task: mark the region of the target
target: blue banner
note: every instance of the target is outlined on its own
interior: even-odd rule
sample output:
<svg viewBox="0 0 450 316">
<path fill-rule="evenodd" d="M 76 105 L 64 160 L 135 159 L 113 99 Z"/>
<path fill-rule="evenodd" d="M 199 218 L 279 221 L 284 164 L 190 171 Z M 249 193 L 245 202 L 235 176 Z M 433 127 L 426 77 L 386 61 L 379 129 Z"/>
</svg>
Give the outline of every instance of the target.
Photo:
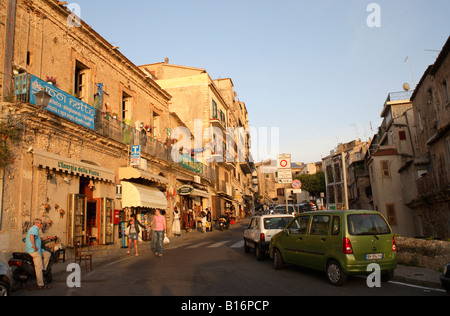
<svg viewBox="0 0 450 316">
<path fill-rule="evenodd" d="M 37 105 L 36 104 L 36 99 L 35 94 L 43 89 L 48 92 L 51 96 L 49 104 L 45 109 L 69 120 L 73 122 L 91 129 L 95 131 L 95 108 L 78 99 L 46 82 L 32 75 L 31 74 L 30 103 Z"/>
</svg>

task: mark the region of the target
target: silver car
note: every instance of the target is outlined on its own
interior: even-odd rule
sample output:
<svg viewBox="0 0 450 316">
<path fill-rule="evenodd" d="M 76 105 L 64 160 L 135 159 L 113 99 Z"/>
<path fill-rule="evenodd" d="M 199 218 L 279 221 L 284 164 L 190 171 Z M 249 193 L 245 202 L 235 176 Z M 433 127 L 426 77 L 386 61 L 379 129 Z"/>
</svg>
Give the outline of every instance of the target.
<svg viewBox="0 0 450 316">
<path fill-rule="evenodd" d="M 263 260 L 266 254 L 268 253 L 271 237 L 280 232 L 293 218 L 293 216 L 289 214 L 270 214 L 268 215 L 258 215 L 253 217 L 244 232 L 244 249 L 246 253 L 249 253 L 251 248 L 255 249 L 256 256 L 258 260 Z"/>
<path fill-rule="evenodd" d="M 11 289 L 13 285 L 13 279 L 12 272 L 11 268 L 0 262 L 0 296 L 10 296 L 11 294 Z"/>
</svg>

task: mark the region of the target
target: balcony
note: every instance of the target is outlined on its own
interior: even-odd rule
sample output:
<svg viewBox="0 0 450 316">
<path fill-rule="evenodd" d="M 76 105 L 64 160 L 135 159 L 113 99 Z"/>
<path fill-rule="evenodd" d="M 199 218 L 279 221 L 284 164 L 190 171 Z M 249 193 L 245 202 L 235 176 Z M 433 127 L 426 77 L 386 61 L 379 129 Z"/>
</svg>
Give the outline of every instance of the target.
<svg viewBox="0 0 450 316">
<path fill-rule="evenodd" d="M 419 196 L 425 196 L 429 194 L 435 193 L 436 186 L 435 185 L 435 179 L 433 174 L 431 173 L 427 173 L 416 180 L 416 184 Z"/>
<path fill-rule="evenodd" d="M 15 99 L 18 104 L 31 104 L 36 105 L 36 93 L 40 91 L 45 90 L 51 97 L 50 101 L 43 111 L 56 115 L 78 125 L 85 127 L 87 130 L 124 145 L 140 145 L 143 156 L 148 155 L 157 158 L 166 162 L 173 166 L 179 166 L 205 178 L 211 181 L 215 181 L 215 174 L 210 168 L 188 156 L 176 153 L 172 154 L 172 145 L 161 142 L 149 135 L 113 117 L 109 112 L 103 111 L 85 103 L 77 98 L 38 78 L 29 74 L 22 74 L 15 77 Z"/>
</svg>

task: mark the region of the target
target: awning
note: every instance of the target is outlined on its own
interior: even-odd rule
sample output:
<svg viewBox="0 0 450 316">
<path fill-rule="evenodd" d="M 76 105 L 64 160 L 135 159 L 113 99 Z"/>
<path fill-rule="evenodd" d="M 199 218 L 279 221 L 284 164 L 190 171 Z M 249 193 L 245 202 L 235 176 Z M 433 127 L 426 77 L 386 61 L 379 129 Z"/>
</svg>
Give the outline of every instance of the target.
<svg viewBox="0 0 450 316">
<path fill-rule="evenodd" d="M 138 168 L 129 167 L 125 167 L 123 168 L 119 168 L 119 180 L 139 179 L 140 178 L 146 179 L 151 181 L 158 182 L 163 184 L 167 184 L 170 182 L 167 178 L 153 174 L 152 173 L 137 169 Z"/>
<path fill-rule="evenodd" d="M 34 155 L 33 164 L 35 166 L 46 168 L 80 176 L 84 176 L 89 178 L 101 180 L 108 182 L 115 182 L 115 173 L 114 171 L 91 164 L 79 161 L 64 157 L 51 153 L 34 149 L 33 151 Z"/>
<path fill-rule="evenodd" d="M 192 196 L 199 196 L 205 198 L 209 198 L 210 196 L 208 192 L 203 190 L 198 189 L 194 189 L 190 194 Z"/>
<path fill-rule="evenodd" d="M 122 207 L 143 207 L 150 208 L 167 209 L 167 200 L 163 192 L 162 192 L 156 188 L 132 183 L 125 181 L 121 181 L 122 189 Z"/>
</svg>

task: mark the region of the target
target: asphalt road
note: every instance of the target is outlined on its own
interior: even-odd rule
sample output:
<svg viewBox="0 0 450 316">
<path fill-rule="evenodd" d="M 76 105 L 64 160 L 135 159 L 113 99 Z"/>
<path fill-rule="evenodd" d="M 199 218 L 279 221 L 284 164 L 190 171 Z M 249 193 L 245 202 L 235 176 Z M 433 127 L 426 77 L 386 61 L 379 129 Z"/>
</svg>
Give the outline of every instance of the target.
<svg viewBox="0 0 450 316">
<path fill-rule="evenodd" d="M 146 248 L 149 244 L 141 245 L 140 250 L 141 255 L 137 257 L 133 255 L 123 255 L 101 265 L 96 264 L 94 271 L 85 272 L 82 268 L 81 277 L 81 288 L 68 288 L 66 281 L 69 272 L 55 280 L 51 289 L 43 291 L 32 291 L 24 289 L 14 293 L 15 296 L 152 296 L 213 297 L 279 297 L 304 296 L 447 296 L 442 292 L 408 286 L 397 283 L 382 283 L 382 288 L 369 288 L 366 283 L 366 279 L 362 277 L 350 277 L 345 286 L 335 287 L 328 284 L 323 273 L 298 267 L 287 265 L 281 270 L 274 270 L 272 260 L 257 261 L 253 249 L 248 255 L 243 252 L 243 229 L 239 224 L 232 229 L 221 232 L 206 233 L 199 238 L 190 239 L 169 245 L 165 250 L 162 258 L 156 257 Z"/>
</svg>

